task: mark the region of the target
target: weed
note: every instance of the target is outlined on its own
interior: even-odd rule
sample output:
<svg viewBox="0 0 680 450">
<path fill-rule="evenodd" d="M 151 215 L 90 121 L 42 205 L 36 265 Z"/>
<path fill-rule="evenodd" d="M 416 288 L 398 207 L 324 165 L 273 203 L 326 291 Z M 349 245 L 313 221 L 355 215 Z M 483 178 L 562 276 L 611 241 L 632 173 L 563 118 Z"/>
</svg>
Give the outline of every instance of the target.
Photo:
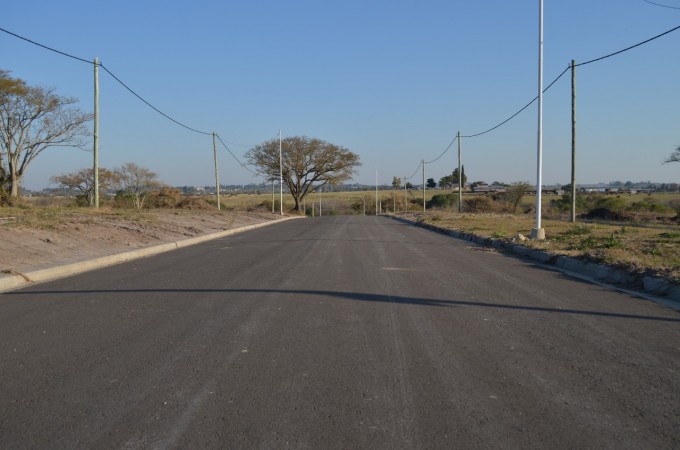
<svg viewBox="0 0 680 450">
<path fill-rule="evenodd" d="M 508 232 L 500 230 L 502 231 L 496 231 L 492 232 L 491 236 L 494 238 L 499 239 L 507 237 L 507 233 Z"/>
</svg>

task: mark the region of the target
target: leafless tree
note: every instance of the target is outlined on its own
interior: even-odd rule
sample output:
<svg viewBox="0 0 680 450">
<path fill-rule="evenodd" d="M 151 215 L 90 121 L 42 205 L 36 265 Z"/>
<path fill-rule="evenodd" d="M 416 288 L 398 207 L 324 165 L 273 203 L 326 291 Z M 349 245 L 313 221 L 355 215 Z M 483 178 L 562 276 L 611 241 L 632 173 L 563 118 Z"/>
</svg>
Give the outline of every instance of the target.
<svg viewBox="0 0 680 450">
<path fill-rule="evenodd" d="M 94 177 L 94 172 L 93 168 L 85 168 L 74 172 L 51 177 L 50 181 L 62 187 L 79 190 L 81 192 L 88 206 L 94 206 L 94 192 L 95 188 Z M 100 189 L 104 190 L 117 187 L 119 182 L 119 175 L 105 168 L 99 167 L 99 185 Z"/>
<path fill-rule="evenodd" d="M 122 190 L 130 199 L 134 208 L 139 209 L 143 207 L 146 197 L 150 190 L 160 187 L 161 184 L 156 173 L 151 171 L 147 168 L 141 167 L 134 163 L 129 162 L 124 164 L 120 167 L 114 170 L 114 172 L 118 178 Z"/>
<path fill-rule="evenodd" d="M 0 177 L 4 178 L 11 202 L 19 197 L 19 185 L 31 162 L 47 148 L 57 146 L 76 147 L 81 148 L 85 145 L 81 138 L 90 134 L 85 124 L 92 119 L 92 115 L 84 113 L 71 105 L 76 103 L 77 99 L 58 96 L 53 88 L 33 87 L 26 84 L 23 80 L 10 77 L 7 71 L 0 71 L 0 167 Z"/>
</svg>

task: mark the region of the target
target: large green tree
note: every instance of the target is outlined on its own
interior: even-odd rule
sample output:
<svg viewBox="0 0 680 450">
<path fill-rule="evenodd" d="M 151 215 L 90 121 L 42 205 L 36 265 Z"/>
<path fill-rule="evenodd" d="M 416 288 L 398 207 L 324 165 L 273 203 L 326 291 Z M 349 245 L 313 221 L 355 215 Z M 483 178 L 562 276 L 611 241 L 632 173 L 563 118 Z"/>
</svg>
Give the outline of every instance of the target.
<svg viewBox="0 0 680 450">
<path fill-rule="evenodd" d="M 90 134 L 85 124 L 92 119 L 92 115 L 84 113 L 72 106 L 78 99 L 63 97 L 56 94 L 53 88 L 34 87 L 26 84 L 23 80 L 11 77 L 7 71 L 0 70 L 0 168 L 0 176 L 3 180 L 11 201 L 18 198 L 20 183 L 30 163 L 47 148 L 56 146 L 83 147 L 84 143 L 81 138 Z"/>
<path fill-rule="evenodd" d="M 350 179 L 360 163 L 359 156 L 345 148 L 320 139 L 303 136 L 296 136 L 283 139 L 281 143 L 281 161 L 283 180 L 295 201 L 295 210 L 302 211 L 302 202 L 305 196 L 313 189 L 329 184 L 338 184 Z M 245 156 L 247 161 L 269 180 L 278 180 L 280 167 L 279 158 L 279 139 L 272 139 L 250 149 Z"/>
</svg>

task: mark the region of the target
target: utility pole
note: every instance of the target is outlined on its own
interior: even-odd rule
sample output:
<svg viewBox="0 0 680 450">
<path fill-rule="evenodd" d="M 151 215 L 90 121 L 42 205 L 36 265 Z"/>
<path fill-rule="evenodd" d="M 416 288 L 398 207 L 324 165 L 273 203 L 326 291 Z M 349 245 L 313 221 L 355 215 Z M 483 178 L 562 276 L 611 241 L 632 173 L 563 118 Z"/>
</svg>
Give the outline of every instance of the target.
<svg viewBox="0 0 680 450">
<path fill-rule="evenodd" d="M 463 193 L 462 189 L 463 183 L 462 165 L 461 152 L 461 141 L 460 134 L 459 130 L 457 134 L 458 146 L 458 195 L 458 212 L 461 213 L 463 209 L 463 203 L 462 199 Z"/>
<path fill-rule="evenodd" d="M 379 174 L 377 168 L 375 172 L 376 173 L 375 188 L 375 199 L 376 203 L 375 208 L 375 215 L 379 215 L 379 196 L 378 192 Z"/>
<path fill-rule="evenodd" d="M 406 183 L 406 179 L 404 176 L 404 196 L 405 208 L 405 212 L 408 212 L 408 208 L 407 193 Z"/>
<path fill-rule="evenodd" d="M 576 223 L 576 84 L 575 61 L 571 60 L 571 71 L 572 79 L 571 77 L 572 97 L 572 140 L 571 169 L 571 208 L 570 219 L 572 223 Z"/>
<path fill-rule="evenodd" d="M 273 177 L 272 179 L 272 214 L 276 213 L 275 212 L 275 182 Z"/>
<path fill-rule="evenodd" d="M 282 147 L 281 128 L 279 131 L 279 148 L 280 170 L 280 215 L 284 216 L 283 215 L 283 184 L 282 163 Z"/>
<path fill-rule="evenodd" d="M 425 159 L 421 160 L 422 170 L 423 194 L 423 209 L 424 213 L 426 211 L 425 190 L 426 186 L 425 185 L 425 164 L 424 160 Z"/>
<path fill-rule="evenodd" d="M 532 238 L 538 240 L 545 240 L 545 231 L 541 225 L 541 212 L 542 206 L 541 202 L 542 194 L 542 147 L 543 141 L 542 137 L 543 119 L 543 0 L 539 0 L 539 62 L 538 85 L 538 125 L 537 148 L 537 157 L 536 210 L 536 225 L 531 234 Z"/>
<path fill-rule="evenodd" d="M 94 187 L 94 202 L 95 208 L 99 208 L 99 141 L 99 88 L 98 73 L 99 59 L 95 57 L 94 62 L 94 119 L 93 142 L 93 150 L 94 158 L 93 165 Z"/>
<path fill-rule="evenodd" d="M 217 205 L 217 209 L 221 211 L 220 192 L 220 187 L 218 169 L 217 147 L 216 144 L 216 133 L 213 131 L 212 135 L 213 139 L 214 155 L 215 175 L 216 185 Z"/>
</svg>

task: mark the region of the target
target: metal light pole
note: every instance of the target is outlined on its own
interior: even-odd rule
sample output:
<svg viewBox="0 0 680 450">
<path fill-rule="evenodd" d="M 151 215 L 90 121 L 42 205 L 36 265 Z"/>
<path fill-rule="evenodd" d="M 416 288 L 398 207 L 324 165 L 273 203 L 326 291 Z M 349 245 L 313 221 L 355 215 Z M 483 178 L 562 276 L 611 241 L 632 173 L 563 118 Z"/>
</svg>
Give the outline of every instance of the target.
<svg viewBox="0 0 680 450">
<path fill-rule="evenodd" d="M 280 170 L 280 215 L 284 216 L 283 215 L 283 185 L 282 164 L 282 149 L 281 128 L 279 131 L 279 148 Z"/>
<path fill-rule="evenodd" d="M 537 148 L 537 172 L 536 195 L 536 227 L 532 230 L 531 237 L 537 240 L 545 240 L 545 231 L 541 226 L 541 208 L 542 186 L 542 145 L 543 107 L 542 103 L 543 97 L 543 0 L 539 0 L 539 52 L 538 109 L 538 125 Z"/>
</svg>

